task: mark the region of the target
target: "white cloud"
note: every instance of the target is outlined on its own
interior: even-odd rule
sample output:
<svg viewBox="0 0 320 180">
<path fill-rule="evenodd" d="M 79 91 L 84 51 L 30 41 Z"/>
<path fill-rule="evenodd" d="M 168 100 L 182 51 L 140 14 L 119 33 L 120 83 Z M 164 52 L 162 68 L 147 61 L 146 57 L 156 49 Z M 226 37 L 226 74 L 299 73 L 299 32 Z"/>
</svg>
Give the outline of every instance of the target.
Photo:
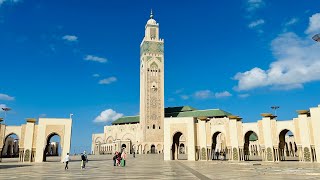
<svg viewBox="0 0 320 180">
<path fill-rule="evenodd" d="M 265 2 L 262 0 L 248 0 L 247 3 L 247 11 L 251 12 L 261 8 L 265 6 Z"/>
<path fill-rule="evenodd" d="M 99 81 L 99 84 L 110 84 L 117 81 L 117 78 L 115 77 L 108 77 L 110 78 L 103 79 Z"/>
<path fill-rule="evenodd" d="M 87 55 L 84 59 L 84 60 L 89 61 L 93 61 L 102 63 L 106 63 L 107 61 L 107 59 L 105 58 L 92 55 Z"/>
<path fill-rule="evenodd" d="M 287 22 L 286 21 L 285 26 L 288 26 L 296 24 L 299 20 L 298 18 L 292 18 Z"/>
<path fill-rule="evenodd" d="M 262 19 L 258 19 L 258 20 L 252 22 L 247 26 L 250 28 L 255 28 L 264 24 L 266 22 Z"/>
<path fill-rule="evenodd" d="M 4 111 L 1 109 L 3 108 L 7 108 L 6 104 L 0 104 L 0 112 Z"/>
<path fill-rule="evenodd" d="M 184 88 L 182 88 L 177 90 L 176 89 L 175 94 L 179 94 L 183 92 L 184 90 Z"/>
<path fill-rule="evenodd" d="M 15 100 L 15 98 L 10 96 L 6 94 L 0 94 L 0 100 L 10 101 Z"/>
<path fill-rule="evenodd" d="M 189 99 L 189 96 L 187 95 L 181 95 L 181 97 L 180 95 L 181 99 L 185 100 Z"/>
<path fill-rule="evenodd" d="M 239 94 L 238 97 L 242 98 L 246 98 L 250 96 L 249 94 Z"/>
<path fill-rule="evenodd" d="M 310 34 L 313 35 L 313 33 L 318 34 L 316 33 L 320 33 L 320 13 L 317 13 L 313 15 L 309 18 L 309 26 L 305 32 L 310 35 Z"/>
<path fill-rule="evenodd" d="M 215 93 L 215 97 L 218 98 L 229 97 L 233 95 L 227 91 L 224 91 L 222 92 Z"/>
<path fill-rule="evenodd" d="M 170 98 L 169 97 L 168 102 L 174 102 L 176 100 L 174 98 Z"/>
<path fill-rule="evenodd" d="M 206 99 L 214 97 L 214 93 L 212 91 L 208 90 L 201 90 L 196 92 L 195 92 L 194 96 L 196 97 L 194 98 L 201 99 Z"/>
<path fill-rule="evenodd" d="M 100 77 L 100 75 L 98 74 L 94 74 L 91 76 L 96 77 Z"/>
<path fill-rule="evenodd" d="M 74 35 L 66 35 L 62 37 L 62 39 L 67 41 L 70 42 L 77 42 L 78 41 L 78 37 Z"/>
<path fill-rule="evenodd" d="M 22 0 L 0 0 L 0 8 L 2 4 L 7 3 L 13 3 L 11 4 L 16 3 L 17 3 L 21 1 Z"/>
<path fill-rule="evenodd" d="M 237 73 L 234 77 L 235 80 L 238 80 L 238 85 L 234 88 L 237 90 L 248 90 L 261 87 L 269 87 L 272 89 L 289 90 L 291 89 L 302 88 L 304 83 L 320 80 L 320 46 L 316 43 L 311 40 L 310 37 L 300 37 L 292 32 L 290 32 L 281 34 L 271 42 L 271 49 L 274 56 L 276 60 L 269 65 L 269 69 L 265 70 L 257 67 L 245 72 L 241 72 Z M 310 22 L 314 20 L 313 18 L 310 18 Z"/>
<path fill-rule="evenodd" d="M 107 110 L 102 111 L 99 116 L 96 117 L 94 121 L 95 122 L 99 123 L 100 122 L 105 122 L 103 123 L 115 121 L 116 120 L 124 116 L 122 115 L 124 114 L 118 113 L 115 111 L 111 109 L 107 109 Z"/>
</svg>

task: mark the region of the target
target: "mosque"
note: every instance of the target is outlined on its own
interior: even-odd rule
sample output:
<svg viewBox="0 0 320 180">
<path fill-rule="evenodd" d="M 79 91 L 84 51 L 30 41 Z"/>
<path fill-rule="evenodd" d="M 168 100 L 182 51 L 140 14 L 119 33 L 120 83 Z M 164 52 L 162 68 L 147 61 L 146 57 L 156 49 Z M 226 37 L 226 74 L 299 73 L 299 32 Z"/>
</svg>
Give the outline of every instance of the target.
<svg viewBox="0 0 320 180">
<path fill-rule="evenodd" d="M 103 134 L 92 134 L 92 154 L 112 154 L 125 148 L 128 153 L 145 154 L 163 154 L 164 160 L 188 160 L 192 161 L 221 159 L 235 161 L 257 160 L 274 162 L 288 160 L 293 160 L 305 162 L 320 162 L 316 159 L 320 157 L 320 113 L 320 106 L 311 108 L 307 110 L 297 110 L 297 117 L 291 120 L 284 120 L 278 121 L 275 115 L 268 113 L 262 113 L 259 121 L 247 123 L 242 122 L 242 118 L 229 112 L 219 109 L 212 109 L 200 110 L 190 106 L 170 107 L 164 108 L 164 40 L 159 38 L 159 25 L 153 17 L 152 12 L 145 28 L 145 35 L 140 45 L 140 116 L 132 116 L 122 117 L 112 122 L 112 125 L 104 126 Z"/>
</svg>

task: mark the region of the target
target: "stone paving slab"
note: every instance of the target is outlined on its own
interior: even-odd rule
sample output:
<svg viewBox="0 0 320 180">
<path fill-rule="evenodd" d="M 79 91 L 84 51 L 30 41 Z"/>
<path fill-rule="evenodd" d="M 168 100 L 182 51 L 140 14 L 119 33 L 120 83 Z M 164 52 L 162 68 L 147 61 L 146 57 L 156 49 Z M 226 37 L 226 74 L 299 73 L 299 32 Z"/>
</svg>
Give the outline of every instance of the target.
<svg viewBox="0 0 320 180">
<path fill-rule="evenodd" d="M 69 170 L 65 171 L 63 162 L 28 163 L 6 162 L 0 163 L 0 179 L 315 179 L 320 179 L 320 164 L 312 163 L 286 162 L 275 163 L 253 162 L 204 161 L 163 161 L 163 155 L 138 155 L 134 158 L 130 156 L 127 161 L 127 167 L 114 167 L 111 155 L 101 155 L 99 156 L 89 156 L 89 162 L 86 169 L 80 169 L 80 157 L 71 157 L 72 160 L 69 164 Z"/>
</svg>

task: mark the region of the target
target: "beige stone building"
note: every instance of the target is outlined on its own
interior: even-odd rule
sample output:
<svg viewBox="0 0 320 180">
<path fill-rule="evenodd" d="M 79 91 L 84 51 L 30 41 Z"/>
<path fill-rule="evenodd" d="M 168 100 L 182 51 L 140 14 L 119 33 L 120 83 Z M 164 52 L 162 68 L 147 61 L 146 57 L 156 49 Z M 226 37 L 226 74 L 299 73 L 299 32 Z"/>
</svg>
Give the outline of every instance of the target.
<svg viewBox="0 0 320 180">
<path fill-rule="evenodd" d="M 60 145 L 62 150 L 61 155 L 61 162 L 64 156 L 70 151 L 71 137 L 72 119 L 43 118 L 39 118 L 38 124 L 36 119 L 27 119 L 27 123 L 20 126 L 9 126 L 2 124 L 0 119 L 0 161 L 6 157 L 19 157 L 19 162 L 41 162 L 46 161 L 46 157 L 52 155 L 54 156 L 58 154 L 57 150 L 58 150 L 57 146 Z M 50 142 L 50 139 L 54 136 L 60 136 L 60 144 L 56 142 Z"/>
<path fill-rule="evenodd" d="M 144 154 L 151 153 L 164 153 L 164 160 L 169 160 L 184 159 L 193 161 L 198 160 L 211 160 L 220 159 L 238 161 L 253 160 L 272 161 L 295 160 L 306 162 L 320 162 L 320 147 L 320 106 L 312 108 L 308 110 L 299 110 L 297 118 L 290 120 L 285 120 L 279 121 L 273 114 L 263 113 L 261 119 L 255 122 L 245 123 L 240 117 L 219 109 L 199 110 L 189 106 L 173 107 L 164 108 L 164 41 L 159 38 L 159 25 L 153 18 L 152 13 L 145 27 L 145 35 L 140 46 L 140 116 L 123 117 L 113 122 L 112 125 L 105 126 L 102 134 L 92 134 L 92 154 L 111 154 L 124 148 L 130 153 Z"/>
</svg>

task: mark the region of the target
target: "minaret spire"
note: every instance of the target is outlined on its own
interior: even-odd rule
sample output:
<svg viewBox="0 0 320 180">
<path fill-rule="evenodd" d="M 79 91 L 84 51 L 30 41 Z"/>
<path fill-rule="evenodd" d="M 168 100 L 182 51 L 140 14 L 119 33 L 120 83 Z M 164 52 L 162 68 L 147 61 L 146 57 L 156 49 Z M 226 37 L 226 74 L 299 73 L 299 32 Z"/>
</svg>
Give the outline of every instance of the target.
<svg viewBox="0 0 320 180">
<path fill-rule="evenodd" d="M 153 19 L 153 12 L 151 8 L 150 20 L 151 19 Z"/>
</svg>

